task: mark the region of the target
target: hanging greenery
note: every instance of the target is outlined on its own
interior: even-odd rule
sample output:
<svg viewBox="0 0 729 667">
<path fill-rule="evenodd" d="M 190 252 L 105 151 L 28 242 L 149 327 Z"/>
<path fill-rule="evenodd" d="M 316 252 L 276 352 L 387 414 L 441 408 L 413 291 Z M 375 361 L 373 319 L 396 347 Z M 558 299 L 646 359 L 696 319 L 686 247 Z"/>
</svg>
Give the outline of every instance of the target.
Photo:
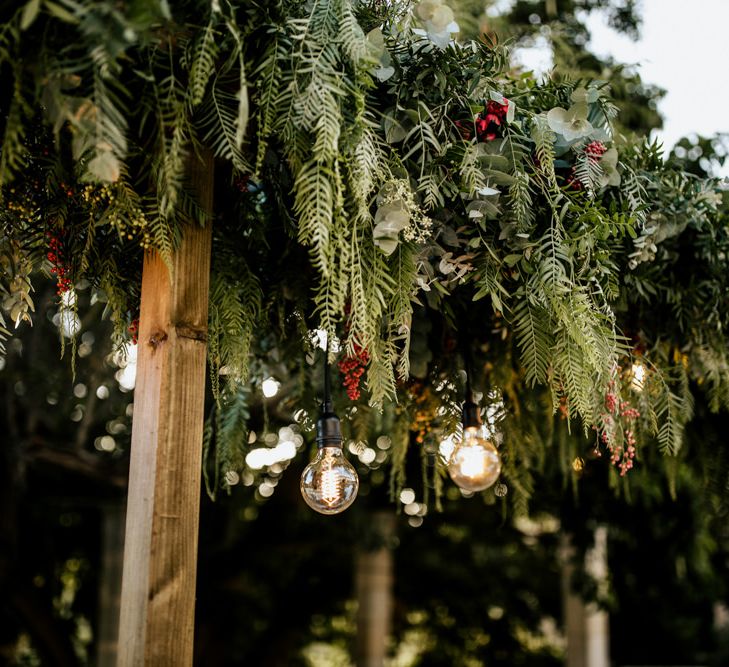
<svg viewBox="0 0 729 667">
<path fill-rule="evenodd" d="M 697 387 L 708 392 L 712 410 L 729 408 L 727 229 L 726 206 L 717 183 L 696 178 L 663 159 L 656 145 L 614 134 L 615 108 L 607 82 L 511 74 L 503 46 L 479 41 L 459 43 L 453 14 L 443 2 L 393 3 L 323 0 L 246 3 L 227 2 L 108 2 L 32 0 L 4 15 L 0 27 L 1 117 L 0 202 L 0 340 L 33 317 L 32 282 L 39 271 L 56 277 L 61 300 L 84 284 L 107 303 L 118 348 L 136 337 L 142 254 L 155 250 L 168 259 L 189 224 L 213 224 L 214 239 L 209 332 L 210 379 L 216 401 L 204 442 L 228 473 L 243 470 L 250 392 L 275 365 L 294 379 L 287 390 L 305 405 L 316 330 L 341 341 L 342 401 L 355 401 L 367 418 L 351 426 L 374 437 L 390 429 L 395 480 L 402 480 L 408 444 L 420 448 L 427 487 L 440 488 L 443 464 L 438 445 L 456 429 L 461 382 L 456 341 L 465 332 L 476 356 L 476 385 L 489 390 L 494 436 L 501 430 L 504 469 L 518 506 L 530 493 L 529 469 L 537 465 L 555 431 L 537 423 L 554 412 L 604 451 L 622 476 L 632 467 L 640 446 L 654 441 L 668 454 L 678 451 Z M 205 221 L 187 187 L 186 166 L 206 146 L 218 159 L 215 219 Z"/>
</svg>

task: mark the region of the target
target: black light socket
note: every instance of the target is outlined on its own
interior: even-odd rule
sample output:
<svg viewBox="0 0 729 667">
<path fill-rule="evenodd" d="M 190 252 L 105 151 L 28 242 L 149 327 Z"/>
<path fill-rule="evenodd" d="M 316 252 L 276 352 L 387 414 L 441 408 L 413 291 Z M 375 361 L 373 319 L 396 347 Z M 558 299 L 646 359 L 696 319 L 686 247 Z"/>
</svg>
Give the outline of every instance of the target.
<svg viewBox="0 0 729 667">
<path fill-rule="evenodd" d="M 333 408 L 330 401 L 325 401 L 321 407 L 321 413 L 316 425 L 317 435 L 316 439 L 318 448 L 331 447 L 342 448 L 342 437 L 339 417 L 333 412 Z"/>
<path fill-rule="evenodd" d="M 479 406 L 471 400 L 466 400 L 463 405 L 463 424 L 464 428 L 481 426 L 482 423 Z"/>
</svg>

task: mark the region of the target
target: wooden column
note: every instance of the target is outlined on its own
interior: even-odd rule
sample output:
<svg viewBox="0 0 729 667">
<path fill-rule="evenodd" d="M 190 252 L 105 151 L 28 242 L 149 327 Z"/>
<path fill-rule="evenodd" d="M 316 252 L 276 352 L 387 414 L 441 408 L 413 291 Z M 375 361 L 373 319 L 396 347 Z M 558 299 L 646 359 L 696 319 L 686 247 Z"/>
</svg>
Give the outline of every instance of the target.
<svg viewBox="0 0 729 667">
<path fill-rule="evenodd" d="M 118 664 L 122 667 L 166 665 L 180 667 L 192 664 L 203 423 L 208 303 L 212 222 L 202 227 L 195 225 L 185 230 L 182 244 L 174 255 L 169 270 L 157 253 L 149 253 L 144 261 L 134 409 L 123 572 Z M 191 157 L 190 179 L 203 211 L 211 218 L 213 193 L 213 159 L 208 153 L 203 160 Z"/>
<path fill-rule="evenodd" d="M 388 641 L 391 629 L 393 606 L 393 556 L 391 545 L 396 523 L 394 512 L 377 512 L 372 517 L 372 528 L 380 545 L 376 548 L 361 550 L 357 553 L 355 563 L 355 585 L 358 604 L 357 619 L 356 662 L 358 667 L 383 667 L 387 656 Z"/>
<path fill-rule="evenodd" d="M 101 564 L 99 580 L 99 603 L 98 626 L 96 637 L 96 667 L 114 667 L 118 660 L 118 638 L 121 578 L 123 563 L 124 528 L 125 519 L 123 502 L 112 501 L 101 506 Z"/>
<path fill-rule="evenodd" d="M 561 547 L 562 569 L 562 583 L 567 649 L 566 667 L 610 667 L 609 648 L 609 614 L 594 602 L 586 602 L 572 589 L 571 582 L 574 566 L 572 562 L 574 551 L 568 534 L 563 534 Z M 584 569 L 596 582 L 600 593 L 604 594 L 608 585 L 607 548 L 607 528 L 599 525 L 595 530 L 595 544 L 585 555 Z"/>
</svg>

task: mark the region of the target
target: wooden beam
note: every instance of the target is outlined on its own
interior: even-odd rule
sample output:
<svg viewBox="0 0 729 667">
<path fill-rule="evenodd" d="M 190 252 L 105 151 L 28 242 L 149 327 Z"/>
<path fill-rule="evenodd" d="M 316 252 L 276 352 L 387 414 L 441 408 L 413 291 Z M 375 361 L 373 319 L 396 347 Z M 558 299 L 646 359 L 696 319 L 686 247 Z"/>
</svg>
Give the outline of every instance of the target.
<svg viewBox="0 0 729 667">
<path fill-rule="evenodd" d="M 192 663 L 204 402 L 208 300 L 212 223 L 192 226 L 185 231 L 182 243 L 168 268 L 157 253 L 149 253 L 144 261 L 134 409 L 121 602 L 119 644 L 119 667 L 166 665 L 185 666 Z M 190 179 L 203 211 L 211 221 L 213 201 L 213 159 L 209 153 L 202 160 L 191 158 Z"/>
</svg>

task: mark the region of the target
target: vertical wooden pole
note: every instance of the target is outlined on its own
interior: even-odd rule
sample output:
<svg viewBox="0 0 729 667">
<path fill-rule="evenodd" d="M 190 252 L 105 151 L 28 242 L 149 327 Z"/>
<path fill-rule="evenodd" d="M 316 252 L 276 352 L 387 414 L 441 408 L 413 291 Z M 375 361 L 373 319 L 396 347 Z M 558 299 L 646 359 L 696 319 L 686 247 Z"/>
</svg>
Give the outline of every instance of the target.
<svg viewBox="0 0 729 667">
<path fill-rule="evenodd" d="M 137 367 L 123 572 L 118 664 L 122 667 L 165 665 L 180 667 L 192 664 L 197 550 L 201 472 L 201 447 L 203 426 L 207 324 L 212 222 L 202 227 L 194 225 L 185 230 L 182 244 L 173 257 L 170 269 L 156 253 L 149 253 L 144 260 Z M 202 209 L 211 220 L 213 193 L 213 159 L 209 153 L 201 160 L 191 157 L 190 178 Z"/>
<path fill-rule="evenodd" d="M 117 663 L 121 576 L 123 564 L 124 526 L 124 507 L 121 501 L 113 501 L 101 507 L 101 564 L 99 582 L 99 607 L 96 649 L 96 667 L 114 667 Z"/>
<path fill-rule="evenodd" d="M 609 617 L 606 611 L 599 608 L 595 602 L 586 602 L 570 587 L 574 567 L 571 562 L 574 552 L 569 536 L 563 533 L 561 549 L 563 598 L 567 644 L 566 667 L 609 667 Z M 596 580 L 599 592 L 603 592 L 607 584 L 607 528 L 599 525 L 595 530 L 595 543 L 585 556 L 585 571 Z"/>
<path fill-rule="evenodd" d="M 396 522 L 394 512 L 378 512 L 372 516 L 372 526 L 382 544 L 376 548 L 361 551 L 356 555 L 355 568 L 355 584 L 358 603 L 357 626 L 356 661 L 357 667 L 383 667 L 387 654 L 387 643 L 390 635 L 393 609 L 393 556 L 390 543 L 394 535 Z"/>
</svg>

